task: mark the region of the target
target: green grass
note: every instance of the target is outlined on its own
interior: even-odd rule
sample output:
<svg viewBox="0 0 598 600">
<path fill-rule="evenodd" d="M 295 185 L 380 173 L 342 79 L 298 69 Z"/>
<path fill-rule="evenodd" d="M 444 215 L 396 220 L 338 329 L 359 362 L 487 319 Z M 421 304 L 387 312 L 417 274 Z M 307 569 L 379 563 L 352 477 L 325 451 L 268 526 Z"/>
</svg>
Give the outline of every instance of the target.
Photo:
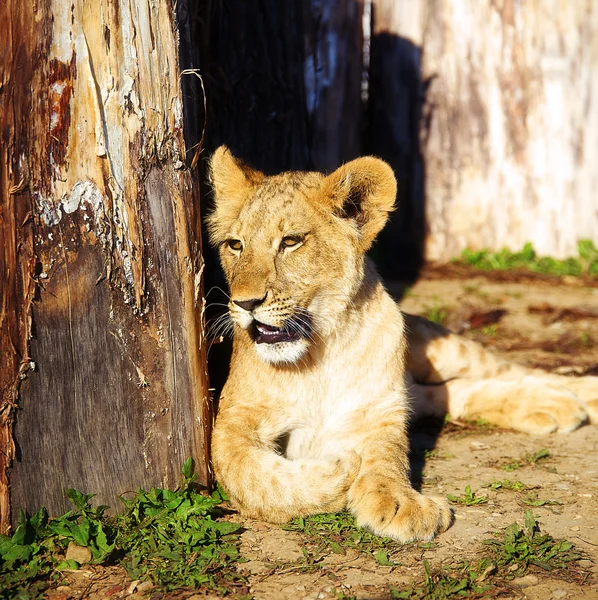
<svg viewBox="0 0 598 600">
<path fill-rule="evenodd" d="M 69 542 L 88 548 L 92 556 L 91 563 L 103 565 L 121 564 L 131 579 L 150 580 L 164 590 L 186 587 L 206 587 L 223 591 L 240 579 L 231 565 L 240 558 L 237 547 L 240 524 L 214 519 L 222 514 L 218 507 L 223 498 L 219 491 L 208 497 L 193 490 L 192 462 L 188 459 L 183 468 L 183 484 L 175 491 L 154 488 L 149 491 L 140 490 L 129 499 L 122 498 L 125 512 L 115 517 L 106 515 L 107 506 L 91 507 L 92 496 L 69 489 L 68 496 L 75 508 L 58 518 L 50 519 L 44 507 L 30 518 L 23 514 L 12 537 L 0 536 L 0 598 L 31 598 L 40 596 L 44 589 L 61 581 L 63 570 L 80 568 L 76 561 L 64 559 Z"/>
<path fill-rule="evenodd" d="M 77 569 L 80 564 L 65 558 L 67 547 L 73 543 L 90 549 L 92 565 L 122 565 L 131 579 L 151 580 L 158 589 L 166 591 L 188 589 L 211 590 L 220 595 L 233 592 L 240 586 L 246 591 L 246 581 L 236 572 L 235 563 L 244 561 L 238 552 L 240 525 L 220 518 L 225 514 L 219 506 L 226 495 L 219 491 L 208 497 L 194 490 L 191 460 L 184 464 L 182 485 L 174 491 L 159 489 L 141 490 L 123 501 L 124 512 L 116 516 L 107 516 L 105 506 L 91 507 L 92 497 L 70 489 L 68 494 L 74 509 L 55 519 L 49 518 L 45 508 L 30 517 L 23 515 L 13 535 L 0 537 L 0 599 L 21 599 L 42 597 L 48 588 L 60 584 L 66 570 Z M 389 597 L 410 600 L 494 597 L 506 588 L 508 580 L 534 569 L 556 572 L 555 577 L 565 577 L 582 556 L 570 542 L 541 533 L 532 512 L 525 512 L 523 528 L 515 523 L 485 542 L 479 560 L 471 562 L 459 561 L 435 569 L 424 559 L 422 575 L 414 583 L 388 590 Z M 346 554 L 349 549 L 368 554 L 380 565 L 389 568 L 397 567 L 396 557 L 402 546 L 391 539 L 378 537 L 356 526 L 354 518 L 347 512 L 323 514 L 292 520 L 283 529 L 300 533 L 304 539 L 303 558 L 292 569 L 308 572 L 325 569 L 322 553 Z M 464 495 L 452 500 L 465 505 L 481 504 L 487 499 L 475 495 L 467 485 Z M 529 489 L 520 482 L 502 480 L 485 486 L 494 489 Z M 524 459 L 534 463 L 546 457 L 548 452 L 543 449 Z M 530 495 L 527 499 L 535 506 L 551 503 Z M 434 544 L 424 543 L 415 546 L 421 553 L 434 548 Z M 337 591 L 337 598 L 353 598 Z"/>
<path fill-rule="evenodd" d="M 583 558 L 571 542 L 564 540 L 556 540 L 547 534 L 542 534 L 532 512 L 528 510 L 525 514 L 523 528 L 515 522 L 493 538 L 482 541 L 485 551 L 480 559 L 474 562 L 459 562 L 437 569 L 432 569 L 427 560 L 423 560 L 424 578 L 415 584 L 398 589 L 391 586 L 389 593 L 391 598 L 405 600 L 455 600 L 459 598 L 492 598 L 512 595 L 512 588 L 508 586 L 508 582 L 534 569 L 553 572 L 553 577 L 567 577 L 571 574 L 567 571 L 573 563 Z"/>
<path fill-rule="evenodd" d="M 576 276 L 585 275 L 598 276 L 598 249 L 591 240 L 579 240 L 577 257 L 560 260 L 549 257 L 538 257 L 531 243 L 526 243 L 520 252 L 512 252 L 506 249 L 496 252 L 485 250 L 474 251 L 466 249 L 455 261 L 476 267 L 483 270 L 502 270 L 525 269 L 538 273 L 562 276 Z"/>
<path fill-rule="evenodd" d="M 469 506 L 487 503 L 488 500 L 486 496 L 478 496 L 471 490 L 471 486 L 467 485 L 465 488 L 465 492 L 463 496 L 455 496 L 447 493 L 447 497 L 450 502 L 464 505 Z"/>
<path fill-rule="evenodd" d="M 346 554 L 347 549 L 352 549 L 372 555 L 378 564 L 385 566 L 394 566 L 393 562 L 388 559 L 388 552 L 394 547 L 399 547 L 398 543 L 391 539 L 377 536 L 357 526 L 354 518 L 348 511 L 339 513 L 326 513 L 295 519 L 281 527 L 285 530 L 298 532 L 304 535 L 310 542 L 316 546 L 319 552 L 329 550 L 337 554 Z"/>
</svg>

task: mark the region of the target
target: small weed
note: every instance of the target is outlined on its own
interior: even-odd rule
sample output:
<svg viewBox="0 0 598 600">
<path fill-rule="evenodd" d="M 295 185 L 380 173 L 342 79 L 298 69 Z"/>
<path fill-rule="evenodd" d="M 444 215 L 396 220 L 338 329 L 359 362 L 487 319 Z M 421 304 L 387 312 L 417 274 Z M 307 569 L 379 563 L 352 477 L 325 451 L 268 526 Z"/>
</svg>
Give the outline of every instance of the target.
<svg viewBox="0 0 598 600">
<path fill-rule="evenodd" d="M 588 333 L 589 332 L 583 332 L 581 336 L 581 344 L 585 346 L 591 345 L 590 344 L 590 337 Z"/>
<path fill-rule="evenodd" d="M 222 590 L 239 579 L 229 565 L 238 559 L 238 523 L 213 520 L 219 514 L 217 507 L 223 498 L 217 491 L 209 498 L 193 490 L 192 462 L 189 458 L 183 468 L 183 485 L 175 491 L 156 489 L 138 492 L 129 500 L 122 499 L 125 513 L 115 517 L 105 515 L 106 506 L 91 507 L 92 496 L 69 489 L 68 496 L 75 509 L 55 519 L 49 519 L 47 511 L 43 508 L 30 518 L 21 512 L 20 521 L 12 537 L 0 536 L 0 599 L 38 597 L 51 585 L 59 582 L 65 569 L 78 569 L 80 565 L 76 561 L 64 559 L 68 543 L 73 542 L 90 550 L 93 564 L 122 564 L 132 579 L 150 580 L 166 590 L 187 586 L 205 586 Z"/>
<path fill-rule="evenodd" d="M 506 249 L 496 252 L 491 252 L 487 250 L 473 251 L 467 249 L 454 261 L 467 264 L 483 270 L 501 270 L 524 269 L 540 273 L 561 276 L 598 275 L 598 249 L 591 240 L 579 240 L 578 245 L 578 257 L 559 260 L 549 257 L 538 257 L 531 243 L 526 243 L 520 252 L 512 252 Z"/>
<path fill-rule="evenodd" d="M 534 565 L 548 571 L 564 568 L 570 563 L 581 559 L 582 555 L 576 551 L 573 544 L 565 540 L 560 541 L 554 540 L 549 534 L 541 534 L 537 523 L 531 510 L 525 512 L 523 530 L 516 522 L 507 527 L 501 539 L 490 539 L 483 542 L 489 549 L 494 563 L 499 567 L 516 565 L 516 569 L 507 571 L 513 576 L 520 576 L 525 572 L 529 565 Z"/>
<path fill-rule="evenodd" d="M 471 490 L 471 486 L 467 485 L 465 488 L 465 492 L 463 496 L 458 497 L 450 494 L 446 494 L 449 501 L 467 506 L 482 504 L 487 503 L 487 497 L 483 496 L 478 496 Z"/>
<path fill-rule="evenodd" d="M 550 458 L 550 452 L 545 448 L 544 448 L 530 455 L 528 455 L 527 460 L 528 464 L 534 465 L 540 461 L 545 459 Z"/>
<path fill-rule="evenodd" d="M 353 595 L 347 595 L 342 591 L 338 591 L 340 590 L 333 589 L 331 591 L 334 596 L 335 600 L 357 600 L 357 596 Z"/>
<path fill-rule="evenodd" d="M 528 506 L 535 507 L 539 507 L 549 505 L 560 505 L 563 503 L 553 499 L 542 499 L 538 498 L 538 493 L 532 492 L 525 497 L 520 499 L 522 504 Z"/>
<path fill-rule="evenodd" d="M 433 570 L 427 560 L 423 560 L 424 572 L 424 580 L 417 585 L 404 589 L 390 588 L 390 595 L 391 599 L 406 600 L 447 600 L 455 598 L 472 597 L 480 597 L 492 587 L 484 582 L 496 569 L 489 559 L 485 558 L 475 565 L 467 563 L 460 563 L 453 567 Z"/>
<path fill-rule="evenodd" d="M 525 484 L 519 481 L 513 481 L 505 479 L 491 482 L 483 485 L 483 487 L 488 488 L 494 490 L 503 489 L 505 490 L 522 491 L 529 489 Z"/>
<path fill-rule="evenodd" d="M 487 325 L 481 328 L 481 332 L 484 336 L 491 337 L 496 337 L 498 329 L 497 325 L 495 324 L 491 324 L 493 325 Z"/>
<path fill-rule="evenodd" d="M 444 428 L 443 432 L 449 434 L 466 435 L 490 432 L 498 429 L 498 426 L 482 418 L 474 419 L 476 420 L 462 419 L 452 419 L 448 414 L 444 421 L 445 428 Z"/>
<path fill-rule="evenodd" d="M 523 467 L 524 465 L 519 460 L 513 459 L 502 466 L 503 469 L 508 472 L 512 472 Z"/>
<path fill-rule="evenodd" d="M 550 458 L 550 453 L 545 447 L 536 452 L 525 456 L 519 459 L 512 459 L 501 466 L 508 473 L 526 466 L 535 466 L 539 462 L 544 460 Z"/>
<path fill-rule="evenodd" d="M 440 325 L 443 325 L 446 321 L 448 317 L 448 310 L 444 305 L 436 304 L 432 306 L 425 306 L 424 309 L 425 309 L 424 316 L 428 320 Z"/>
<path fill-rule="evenodd" d="M 497 428 L 497 426 L 487 420 L 482 418 L 477 419 L 466 422 L 483 431 L 489 431 Z"/>
</svg>

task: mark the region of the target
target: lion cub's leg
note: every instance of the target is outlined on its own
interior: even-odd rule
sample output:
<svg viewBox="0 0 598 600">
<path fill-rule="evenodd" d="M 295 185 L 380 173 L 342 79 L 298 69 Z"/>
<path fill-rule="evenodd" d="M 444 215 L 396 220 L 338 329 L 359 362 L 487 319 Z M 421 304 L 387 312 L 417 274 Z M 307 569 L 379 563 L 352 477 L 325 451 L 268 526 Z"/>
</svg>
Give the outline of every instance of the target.
<svg viewBox="0 0 598 600">
<path fill-rule="evenodd" d="M 456 335 L 444 328 L 418 316 L 406 315 L 409 344 L 407 370 L 415 384 L 412 389 L 414 416 L 450 414 L 454 417 L 469 418 L 483 418 L 494 424 L 531 433 L 545 433 L 558 430 L 564 432 L 573 430 L 587 419 L 598 423 L 598 377 L 562 377 L 508 362 L 476 343 Z"/>
<path fill-rule="evenodd" d="M 438 385 L 422 385 L 414 384 L 411 389 L 415 417 L 427 416 L 442 416 L 448 413 L 454 418 L 474 419 L 483 419 L 500 427 L 513 429 L 527 433 L 541 435 L 557 431 L 565 433 L 575 429 L 586 420 L 586 412 L 576 395 L 564 388 L 552 385 L 543 380 L 530 375 L 515 381 L 496 379 L 473 380 L 467 379 L 457 379 Z"/>
<path fill-rule="evenodd" d="M 383 418 L 370 426 L 362 421 L 355 426 L 359 428 L 361 440 L 356 449 L 362 459 L 359 473 L 348 493 L 348 507 L 355 516 L 358 525 L 380 535 L 392 538 L 404 543 L 416 540 L 429 540 L 449 527 L 452 521 L 452 513 L 446 500 L 442 498 L 424 496 L 413 489 L 409 479 L 408 456 L 408 442 L 404 427 L 404 418 L 399 422 L 395 419 Z M 369 430 L 370 434 L 364 435 L 363 431 Z"/>
<path fill-rule="evenodd" d="M 272 522 L 283 523 L 295 517 L 322 512 L 335 512 L 346 508 L 347 491 L 357 475 L 360 465 L 360 459 L 356 453 L 346 452 L 342 455 L 313 459 L 288 460 L 276 452 L 276 441 L 284 431 L 284 423 L 278 423 L 276 415 L 262 414 L 254 408 L 233 407 L 219 411 L 212 438 L 212 456 L 217 479 L 229 493 L 232 503 L 244 514 L 250 517 Z"/>
<path fill-rule="evenodd" d="M 416 382 L 423 384 L 438 384 L 457 378 L 476 380 L 495 378 L 513 380 L 532 373 L 530 369 L 504 360 L 479 344 L 453 333 L 447 329 L 422 317 L 405 314 L 406 329 L 408 337 L 407 370 Z"/>
</svg>

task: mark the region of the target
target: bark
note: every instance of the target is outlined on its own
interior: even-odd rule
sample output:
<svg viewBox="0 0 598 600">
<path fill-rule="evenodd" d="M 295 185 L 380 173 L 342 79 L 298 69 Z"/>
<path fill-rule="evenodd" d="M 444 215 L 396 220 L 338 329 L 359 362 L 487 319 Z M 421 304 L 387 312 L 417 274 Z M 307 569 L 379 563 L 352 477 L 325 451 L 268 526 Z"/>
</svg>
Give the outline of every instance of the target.
<svg viewBox="0 0 598 600">
<path fill-rule="evenodd" d="M 177 35 L 170 2 L 138 3 L 104 0 L 93 3 L 46 0 L 33 5 L 9 0 L 0 6 L 1 37 L 8 42 L 0 99 L 3 139 L 2 155 L 2 234 L 11 242 L 5 247 L 2 344 L 9 368 L 2 370 L 2 451 L 11 450 L 10 420 L 17 416 L 13 434 L 18 450 L 10 474 L 10 504 L 0 497 L 2 505 L 34 510 L 43 504 L 53 513 L 66 509 L 65 490 L 70 487 L 97 494 L 97 501 L 118 507 L 117 495 L 140 486 L 176 486 L 180 468 L 187 456 L 194 456 L 200 481 L 208 483 L 207 448 L 210 420 L 203 325 L 202 258 L 196 180 L 187 168 Z M 21 365 L 31 366 L 15 410 Z M 31 307 L 29 281 L 35 281 L 36 297 Z M 0 465 L 0 477 L 5 477 L 10 461 Z M 7 195 L 7 188 L 17 185 L 20 194 Z M 8 508 L 2 514 L 2 527 L 8 526 Z M 30 221 L 23 217 L 23 206 L 30 208 Z M 7 318 L 14 333 L 4 333 Z"/>
<path fill-rule="evenodd" d="M 391 0 L 375 0 L 379 15 L 386 15 L 376 26 L 422 49 L 421 80 L 429 83 L 423 108 L 422 149 L 425 166 L 426 219 L 428 228 L 427 257 L 446 260 L 466 248 L 520 249 L 529 240 L 540 253 L 558 256 L 574 255 L 578 239 L 589 238 L 598 243 L 598 217 L 594 190 L 598 184 L 598 78 L 594 77 L 598 63 L 598 6 L 592 0 L 564 3 L 556 0 L 519 3 L 512 0 L 497 2 L 470 0 L 396 3 Z M 401 97 L 391 93 L 390 104 Z"/>
<path fill-rule="evenodd" d="M 29 77 L 36 59 L 36 47 L 26 47 L 19 42 L 19 34 L 30 29 L 32 35 L 39 36 L 42 32 L 38 25 L 34 24 L 29 5 L 16 12 L 13 0 L 0 4 L 0 37 L 3 41 L 3 54 L 0 63 L 0 229 L 0 533 L 6 532 L 10 517 L 10 494 L 8 470 L 15 455 L 13 428 L 18 399 L 19 382 L 29 368 L 28 343 L 34 272 L 31 202 L 22 168 L 27 149 L 25 141 L 26 117 L 30 110 Z"/>
</svg>

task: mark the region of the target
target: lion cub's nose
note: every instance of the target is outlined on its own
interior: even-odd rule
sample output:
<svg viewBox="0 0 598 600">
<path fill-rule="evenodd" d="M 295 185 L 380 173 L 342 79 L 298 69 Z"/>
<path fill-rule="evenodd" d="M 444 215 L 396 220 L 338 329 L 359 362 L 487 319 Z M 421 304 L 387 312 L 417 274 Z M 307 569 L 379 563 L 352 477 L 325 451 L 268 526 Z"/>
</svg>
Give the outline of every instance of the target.
<svg viewBox="0 0 598 600">
<path fill-rule="evenodd" d="M 250 312 L 265 301 L 267 294 L 261 298 L 257 298 L 245 300 L 241 300 L 233 299 L 234 303 L 246 311 Z"/>
</svg>

